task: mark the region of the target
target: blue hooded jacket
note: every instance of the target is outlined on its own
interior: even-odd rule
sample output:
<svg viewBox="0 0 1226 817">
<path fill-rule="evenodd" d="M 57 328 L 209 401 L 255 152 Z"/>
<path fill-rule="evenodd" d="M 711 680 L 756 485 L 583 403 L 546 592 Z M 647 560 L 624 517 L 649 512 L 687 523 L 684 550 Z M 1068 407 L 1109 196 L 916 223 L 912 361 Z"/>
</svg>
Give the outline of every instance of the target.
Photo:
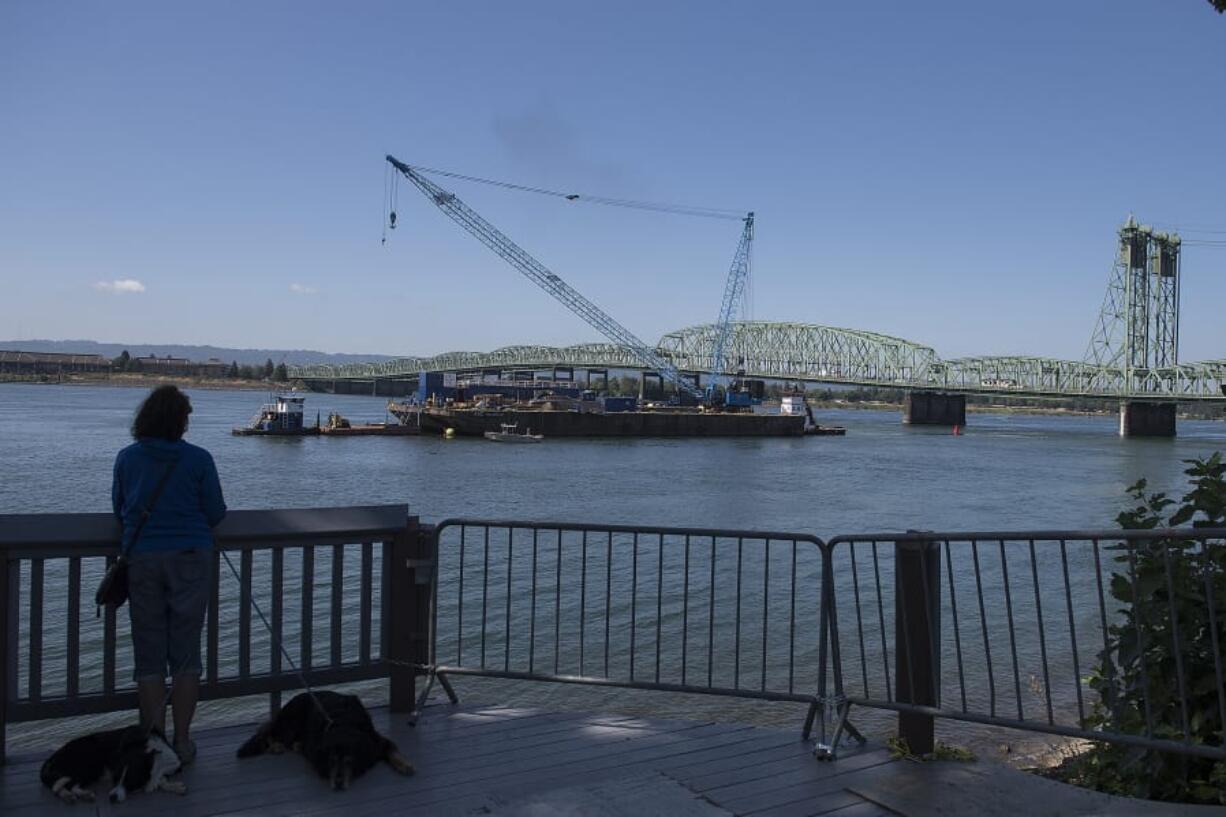
<svg viewBox="0 0 1226 817">
<path fill-rule="evenodd" d="M 142 438 L 119 452 L 115 461 L 112 491 L 113 510 L 123 527 L 122 547 L 135 552 L 181 550 L 213 547 L 212 528 L 225 517 L 226 510 L 217 470 L 211 455 L 204 449 L 181 440 L 174 441 L 152 438 Z M 137 524 L 158 483 L 171 463 L 178 461 L 141 534 L 133 547 L 131 540 Z"/>
</svg>

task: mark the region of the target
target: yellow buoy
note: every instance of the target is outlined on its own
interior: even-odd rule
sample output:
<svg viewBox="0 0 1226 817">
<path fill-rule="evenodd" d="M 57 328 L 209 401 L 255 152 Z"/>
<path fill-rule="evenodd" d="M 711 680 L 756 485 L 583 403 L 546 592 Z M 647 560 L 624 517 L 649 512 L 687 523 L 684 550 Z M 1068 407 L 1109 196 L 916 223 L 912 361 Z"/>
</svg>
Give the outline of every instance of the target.
<svg viewBox="0 0 1226 817">
<path fill-rule="evenodd" d="M 446 428 L 444 432 L 444 439 L 452 439 L 455 437 L 456 433 L 454 428 Z"/>
</svg>

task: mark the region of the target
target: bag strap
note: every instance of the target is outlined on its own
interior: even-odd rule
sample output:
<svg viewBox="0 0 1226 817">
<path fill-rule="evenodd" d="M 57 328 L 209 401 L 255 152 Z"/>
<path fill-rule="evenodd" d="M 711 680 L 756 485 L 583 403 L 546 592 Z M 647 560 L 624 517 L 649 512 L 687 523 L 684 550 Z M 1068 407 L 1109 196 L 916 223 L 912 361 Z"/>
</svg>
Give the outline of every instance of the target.
<svg viewBox="0 0 1226 817">
<path fill-rule="evenodd" d="M 137 542 L 160 497 L 179 461 L 178 459 L 173 459 L 161 477 L 143 510 L 135 528 L 132 539 L 128 546 L 120 555 L 124 559 Z"/>
</svg>

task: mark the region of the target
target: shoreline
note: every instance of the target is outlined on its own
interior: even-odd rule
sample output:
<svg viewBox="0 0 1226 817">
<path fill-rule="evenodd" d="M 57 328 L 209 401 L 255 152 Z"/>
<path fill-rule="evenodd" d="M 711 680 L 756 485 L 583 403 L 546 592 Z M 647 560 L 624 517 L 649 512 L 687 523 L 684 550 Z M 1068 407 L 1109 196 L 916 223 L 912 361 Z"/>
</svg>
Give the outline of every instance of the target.
<svg viewBox="0 0 1226 817">
<path fill-rule="evenodd" d="M 122 373 L 103 377 L 84 375 L 69 375 L 54 379 L 49 376 L 33 377 L 0 377 L 0 384 L 14 383 L 34 386 L 57 385 L 80 386 L 105 386 L 121 388 L 147 388 L 161 384 L 170 384 L 193 389 L 253 391 L 275 391 L 292 389 L 293 383 L 275 383 L 270 381 L 236 380 L 182 376 L 162 376 Z M 1031 406 L 1014 406 L 967 403 L 966 413 L 975 414 L 1087 417 L 1116 417 L 1118 412 L 1113 409 L 1092 409 L 1084 410 L 1061 407 Z M 878 401 L 839 401 L 813 400 L 808 404 L 816 410 L 844 409 L 854 411 L 873 410 L 902 412 L 902 403 Z M 1178 412 L 1177 418 L 1187 420 L 1226 421 L 1226 412 L 1216 418 Z"/>
<path fill-rule="evenodd" d="M 103 386 L 121 388 L 151 388 L 158 385 L 171 384 L 183 388 L 217 390 L 262 391 L 290 389 L 292 384 L 266 381 L 219 379 L 184 376 L 169 376 L 118 374 L 105 377 L 70 375 L 58 378 L 44 377 L 0 377 L 0 384 L 16 384 L 32 386 Z"/>
</svg>

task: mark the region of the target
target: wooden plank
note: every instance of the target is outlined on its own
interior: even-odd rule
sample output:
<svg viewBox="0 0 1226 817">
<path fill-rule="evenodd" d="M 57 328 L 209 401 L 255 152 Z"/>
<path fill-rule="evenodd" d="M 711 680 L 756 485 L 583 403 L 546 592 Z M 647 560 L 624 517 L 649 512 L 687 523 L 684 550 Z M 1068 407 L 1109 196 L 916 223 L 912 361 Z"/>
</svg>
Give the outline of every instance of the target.
<svg viewBox="0 0 1226 817">
<path fill-rule="evenodd" d="M 342 664 L 342 643 L 341 639 L 342 627 L 342 597 L 344 573 L 343 569 L 344 545 L 334 545 L 332 549 L 331 596 L 330 658 L 331 665 L 336 666 Z"/>
<path fill-rule="evenodd" d="M 111 694 L 115 693 L 116 631 L 116 615 L 114 606 L 107 605 L 103 610 L 104 624 L 103 647 L 103 694 Z M 106 569 L 110 568 L 116 560 L 116 556 L 109 556 L 106 560 Z"/>
<path fill-rule="evenodd" d="M 11 718 L 9 711 L 9 700 L 17 696 L 18 665 L 20 582 L 19 563 L 8 558 L 8 554 L 0 550 L 0 586 L 4 591 L 4 598 L 0 600 L 0 638 L 5 639 L 0 645 L 0 769 L 6 761 L 6 734 L 7 724 Z"/>
<path fill-rule="evenodd" d="M 812 769 L 807 772 L 789 772 L 727 787 L 708 788 L 704 793 L 714 801 L 737 813 L 746 813 L 808 800 L 844 788 L 850 776 L 871 767 L 894 762 L 883 749 L 880 753 L 870 753 L 853 758 L 841 759 L 835 764 L 841 767 L 838 772 L 831 774 L 818 774 L 816 760 Z"/>
<path fill-rule="evenodd" d="M 362 664 L 370 663 L 371 655 L 373 575 L 373 542 L 367 541 L 362 543 L 361 550 L 360 580 L 359 631 L 359 659 Z"/>
<path fill-rule="evenodd" d="M 865 801 L 831 812 L 825 812 L 836 817 L 898 817 L 898 813 L 880 807 L 875 804 Z M 821 814 L 820 811 L 815 814 Z"/>
<path fill-rule="evenodd" d="M 253 553 L 248 549 L 240 554 L 239 631 L 238 642 L 239 650 L 239 661 L 238 674 L 240 679 L 244 680 L 250 675 L 252 582 L 253 564 Z"/>
<path fill-rule="evenodd" d="M 500 728 L 515 728 L 541 721 L 579 720 L 583 718 L 582 713 L 552 713 L 528 710 L 519 715 L 500 717 L 482 717 L 478 719 L 463 717 L 467 713 L 441 721 L 427 722 L 418 726 L 414 734 L 428 736 L 433 740 L 445 737 L 449 741 L 466 732 L 495 735 Z M 403 721 L 404 715 L 397 715 L 396 719 Z"/>
<path fill-rule="evenodd" d="M 304 673 L 308 672 L 312 667 L 313 625 L 314 547 L 309 545 L 302 547 L 301 574 L 300 654 L 298 665 L 300 670 Z"/>
<path fill-rule="evenodd" d="M 538 735 L 583 728 L 594 725 L 607 725 L 578 713 L 542 713 L 529 718 L 507 719 L 492 723 L 458 726 L 454 729 L 429 735 L 430 744 L 443 742 L 445 748 L 458 747 L 466 748 L 475 743 L 493 740 L 521 739 Z M 629 730 L 633 728 L 616 724 L 621 728 Z"/>
<path fill-rule="evenodd" d="M 868 801 L 864 800 L 845 790 L 840 790 L 818 795 L 812 798 L 782 806 L 765 809 L 750 813 L 755 817 L 826 817 L 900 817 L 898 812 L 890 811 Z"/>
<path fill-rule="evenodd" d="M 270 581 L 271 617 L 270 674 L 276 675 L 281 671 L 283 642 L 284 601 L 283 596 L 284 561 L 284 548 L 274 548 L 271 553 L 272 560 Z M 282 696 L 280 691 L 275 691 L 270 694 L 269 702 L 270 716 L 274 715 L 281 708 Z"/>
<path fill-rule="evenodd" d="M 202 691 L 216 684 L 219 679 L 219 668 L 218 664 L 219 644 L 220 570 L 220 551 L 214 547 L 212 555 L 212 564 L 210 570 L 210 583 L 208 617 L 208 634 L 206 644 L 206 673 L 208 681 L 208 686 L 202 685 Z"/>
<path fill-rule="evenodd" d="M 697 791 L 705 791 L 768 779 L 789 772 L 801 772 L 806 775 L 821 776 L 814 767 L 818 763 L 809 752 L 799 753 L 793 752 L 782 757 L 776 756 L 754 762 L 750 761 L 734 768 L 721 768 L 712 770 L 702 769 L 700 774 L 672 774 Z"/>
<path fill-rule="evenodd" d="M 231 542 L 252 540 L 298 542 L 306 539 L 314 542 L 327 537 L 357 541 L 380 538 L 381 534 L 403 529 L 408 515 L 408 506 L 404 504 L 295 509 L 251 510 L 231 510 L 213 531 L 219 543 L 227 547 Z M 0 549 L 28 548 L 54 549 L 59 556 L 89 548 L 118 548 L 121 533 L 118 521 L 111 513 L 91 513 L 77 514 L 50 513 L 46 514 L 0 514 Z"/>
<path fill-rule="evenodd" d="M 865 800 L 849 792 L 837 784 L 828 783 L 824 785 L 817 785 L 806 792 L 805 796 L 790 803 L 750 811 L 738 812 L 750 817 L 811 817 L 815 815 L 829 815 L 836 817 L 851 808 L 867 804 Z"/>
<path fill-rule="evenodd" d="M 730 753 L 710 758 L 698 757 L 685 757 L 667 760 L 660 765 L 669 775 L 684 780 L 729 769 L 739 769 L 744 767 L 773 762 L 795 756 L 813 757 L 808 747 L 790 737 L 762 730 L 766 733 L 747 738 Z"/>
<path fill-rule="evenodd" d="M 813 762 L 798 770 L 790 769 L 773 770 L 766 768 L 763 774 L 747 778 L 744 782 L 732 781 L 724 784 L 716 780 L 690 783 L 697 788 L 717 797 L 734 800 L 744 791 L 755 791 L 764 784 L 776 789 L 797 783 L 840 776 L 889 762 L 893 759 L 887 750 L 880 749 L 849 757 L 844 757 L 832 763 Z"/>
<path fill-rule="evenodd" d="M 28 681 L 28 699 L 32 702 L 38 702 L 42 696 L 43 603 L 45 559 L 31 559 L 30 564 L 30 585 L 28 619 L 29 628 Z"/>
<path fill-rule="evenodd" d="M 526 786 L 492 792 L 474 793 L 448 803 L 442 808 L 433 805 L 416 806 L 412 797 L 407 797 L 405 805 L 397 809 L 398 815 L 475 815 L 482 814 L 505 815 L 588 815 L 592 817 L 621 817 L 626 814 L 635 817 L 732 817 L 729 813 L 662 775 L 648 771 L 632 775 L 613 774 L 578 780 L 558 781 L 558 785 L 543 787 Z M 352 817 L 381 817 L 379 806 L 363 803 L 351 811 Z"/>
<path fill-rule="evenodd" d="M 80 677 L 80 604 L 81 582 L 81 557 L 71 557 L 69 561 L 68 591 L 66 661 L 66 696 L 71 698 L 79 693 Z"/>
</svg>

